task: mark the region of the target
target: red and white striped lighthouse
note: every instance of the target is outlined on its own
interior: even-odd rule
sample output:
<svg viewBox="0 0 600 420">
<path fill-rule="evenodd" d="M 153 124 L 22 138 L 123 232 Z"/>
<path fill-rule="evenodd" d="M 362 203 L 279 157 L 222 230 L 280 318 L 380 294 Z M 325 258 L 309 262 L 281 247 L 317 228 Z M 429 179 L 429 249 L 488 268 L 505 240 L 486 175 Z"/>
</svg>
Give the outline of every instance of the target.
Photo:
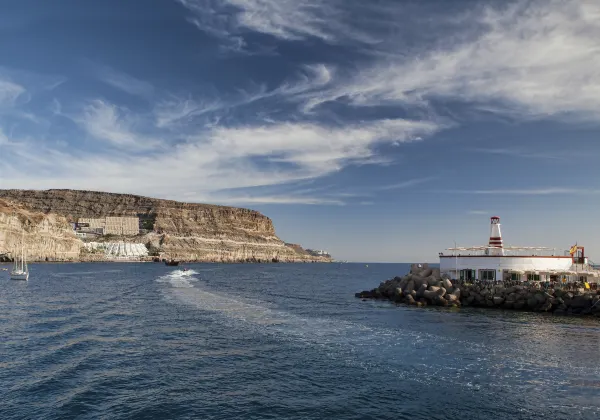
<svg viewBox="0 0 600 420">
<path fill-rule="evenodd" d="M 494 215 L 491 219 L 490 233 L 489 246 L 489 255 L 504 255 L 503 244 L 501 233 L 500 224 L 500 218 Z"/>
</svg>

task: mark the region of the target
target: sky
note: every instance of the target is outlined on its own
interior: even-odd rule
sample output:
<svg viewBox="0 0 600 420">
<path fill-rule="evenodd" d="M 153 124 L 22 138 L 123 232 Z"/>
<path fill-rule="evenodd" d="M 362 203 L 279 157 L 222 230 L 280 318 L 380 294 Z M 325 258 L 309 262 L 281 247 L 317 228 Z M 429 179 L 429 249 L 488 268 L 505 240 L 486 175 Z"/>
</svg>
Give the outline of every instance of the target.
<svg viewBox="0 0 600 420">
<path fill-rule="evenodd" d="M 537 0 L 522 1 L 428 0 L 106 0 L 94 2 L 71 0 L 22 0 L 18 2 L 2 1 L 0 20 L 0 188 L 38 189 L 67 188 L 129 193 L 176 200 L 249 207 L 270 216 L 282 240 L 328 251 L 339 260 L 383 262 L 437 261 L 438 253 L 449 247 L 487 244 L 490 215 L 500 216 L 505 245 L 547 246 L 565 250 L 576 242 L 586 247 L 586 254 L 600 262 L 600 55 L 600 2 L 593 0 Z"/>
</svg>

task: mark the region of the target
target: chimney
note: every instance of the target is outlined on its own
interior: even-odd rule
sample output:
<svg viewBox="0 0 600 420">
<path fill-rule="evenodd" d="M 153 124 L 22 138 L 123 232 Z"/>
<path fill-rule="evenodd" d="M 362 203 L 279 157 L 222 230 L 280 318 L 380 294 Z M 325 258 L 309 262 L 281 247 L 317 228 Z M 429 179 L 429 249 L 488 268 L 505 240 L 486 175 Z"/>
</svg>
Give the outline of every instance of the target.
<svg viewBox="0 0 600 420">
<path fill-rule="evenodd" d="M 500 218 L 494 215 L 491 219 L 490 233 L 489 246 L 489 255 L 504 255 L 503 244 L 501 233 L 500 224 Z"/>
</svg>

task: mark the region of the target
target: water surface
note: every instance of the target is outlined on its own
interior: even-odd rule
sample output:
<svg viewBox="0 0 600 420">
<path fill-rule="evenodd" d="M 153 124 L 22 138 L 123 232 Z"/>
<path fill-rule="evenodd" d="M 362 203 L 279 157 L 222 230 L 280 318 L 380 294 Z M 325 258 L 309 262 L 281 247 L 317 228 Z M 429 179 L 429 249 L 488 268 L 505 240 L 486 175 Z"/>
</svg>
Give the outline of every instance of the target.
<svg viewBox="0 0 600 420">
<path fill-rule="evenodd" d="M 0 418 L 5 419 L 122 419 L 179 418 L 227 419 L 446 419 L 502 419 L 511 418 L 596 419 L 600 417 L 600 322 L 595 319 L 563 318 L 534 314 L 488 310 L 419 309 L 353 298 L 355 293 L 408 270 L 404 264 L 344 264 L 246 265 L 192 264 L 190 273 L 160 264 L 33 264 L 29 283 L 11 281 L 5 272 L 0 281 Z"/>
</svg>

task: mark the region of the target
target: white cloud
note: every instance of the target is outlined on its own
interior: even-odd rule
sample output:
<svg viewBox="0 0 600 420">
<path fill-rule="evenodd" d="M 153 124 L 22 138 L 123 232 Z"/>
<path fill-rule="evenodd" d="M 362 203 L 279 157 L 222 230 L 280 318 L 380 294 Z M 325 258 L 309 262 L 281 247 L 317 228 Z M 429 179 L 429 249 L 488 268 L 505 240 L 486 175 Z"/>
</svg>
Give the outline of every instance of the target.
<svg viewBox="0 0 600 420">
<path fill-rule="evenodd" d="M 247 90 L 239 89 L 234 94 L 222 93 L 218 96 L 201 100 L 196 100 L 192 96 L 180 97 L 173 95 L 157 104 L 154 109 L 154 116 L 157 127 L 166 128 L 189 124 L 193 119 L 210 114 L 217 115 L 233 108 L 245 106 L 270 98 L 277 97 L 293 100 L 304 95 L 310 95 L 329 84 L 334 77 L 334 70 L 322 64 L 304 65 L 295 76 L 285 81 L 275 89 L 268 90 L 265 85 L 259 85 Z"/>
<path fill-rule="evenodd" d="M 478 103 L 496 103 L 495 110 L 519 111 L 521 116 L 536 117 L 570 114 L 597 119 L 600 114 L 600 58 L 600 3 L 594 0 L 564 0 L 540 1 L 528 2 L 469 14 L 469 32 L 479 25 L 485 29 L 474 38 L 451 45 L 444 45 L 427 53 L 384 61 L 350 76 L 347 82 L 331 89 L 310 105 L 314 107 L 326 101 L 347 98 L 355 105 L 407 104 L 414 105 L 427 105 L 432 98 L 449 98 Z"/>
<path fill-rule="evenodd" d="M 310 37 L 320 39 L 329 43 L 339 43 L 353 41 L 368 43 L 375 43 L 380 40 L 370 36 L 357 25 L 361 18 L 347 13 L 348 0 L 222 0 L 218 1 L 208 0 L 176 0 L 194 13 L 194 17 L 190 20 L 200 29 L 220 38 L 229 39 L 232 48 L 242 49 L 246 46 L 244 39 L 239 35 L 246 31 L 252 31 L 270 35 L 276 38 L 291 41 L 303 40 Z"/>
<path fill-rule="evenodd" d="M 135 96 L 145 97 L 149 98 L 153 96 L 154 92 L 154 87 L 149 83 L 138 79 L 123 72 L 118 71 L 107 66 L 102 66 L 91 64 L 89 65 L 94 67 L 94 72 L 99 80 L 115 88 Z"/>
<path fill-rule="evenodd" d="M 481 195 L 523 195 L 527 196 L 548 195 L 581 195 L 596 194 L 600 193 L 600 189 L 581 189 L 575 188 L 553 187 L 548 187 L 544 188 L 520 189 L 502 189 L 480 190 L 453 190 L 441 191 L 439 192 L 454 193 L 474 194 Z"/>
<path fill-rule="evenodd" d="M 85 131 L 97 139 L 108 143 L 118 148 L 125 149 L 145 150 L 154 148 L 159 145 L 159 141 L 151 136 L 146 136 L 135 131 L 136 121 L 127 109 L 118 107 L 114 105 L 98 99 L 91 102 L 83 108 L 83 112 L 79 115 L 72 117 Z"/>
<path fill-rule="evenodd" d="M 271 194 L 267 196 L 243 194 L 224 191 L 229 189 L 276 185 L 321 177 L 372 157 L 376 146 L 394 141 L 409 141 L 414 134 L 429 135 L 439 129 L 435 124 L 402 120 L 388 120 L 375 123 L 340 127 L 326 127 L 314 124 L 282 123 L 262 126 L 230 128 L 218 127 L 188 138 L 186 142 L 164 149 L 158 154 L 135 156 L 118 153 L 102 154 L 68 150 L 59 151 L 22 141 L 22 147 L 9 151 L 23 162 L 4 183 L 4 188 L 74 188 L 136 193 L 176 199 L 190 199 L 189 191 L 194 191 L 196 201 L 231 203 L 257 202 L 272 203 L 341 204 L 341 199 L 322 196 Z M 118 149 L 124 146 L 133 147 L 142 137 L 118 119 L 117 110 L 99 101 L 88 111 L 89 119 L 84 126 L 92 133 L 111 142 Z M 0 160 L 0 169 L 5 168 L 12 159 Z"/>
<path fill-rule="evenodd" d="M 26 89 L 22 86 L 18 84 L 12 82 L 8 80 L 4 80 L 0 79 L 0 106 L 5 107 L 13 106 L 18 97 L 26 92 Z"/>
<path fill-rule="evenodd" d="M 469 210 L 467 213 L 471 215 L 484 215 L 489 214 L 489 212 L 484 210 Z"/>
<path fill-rule="evenodd" d="M 407 188 L 427 182 L 431 180 L 436 179 L 436 177 L 421 177 L 423 178 L 418 178 L 406 180 L 401 182 L 389 185 L 382 186 L 377 189 L 382 190 L 402 189 Z"/>
</svg>

